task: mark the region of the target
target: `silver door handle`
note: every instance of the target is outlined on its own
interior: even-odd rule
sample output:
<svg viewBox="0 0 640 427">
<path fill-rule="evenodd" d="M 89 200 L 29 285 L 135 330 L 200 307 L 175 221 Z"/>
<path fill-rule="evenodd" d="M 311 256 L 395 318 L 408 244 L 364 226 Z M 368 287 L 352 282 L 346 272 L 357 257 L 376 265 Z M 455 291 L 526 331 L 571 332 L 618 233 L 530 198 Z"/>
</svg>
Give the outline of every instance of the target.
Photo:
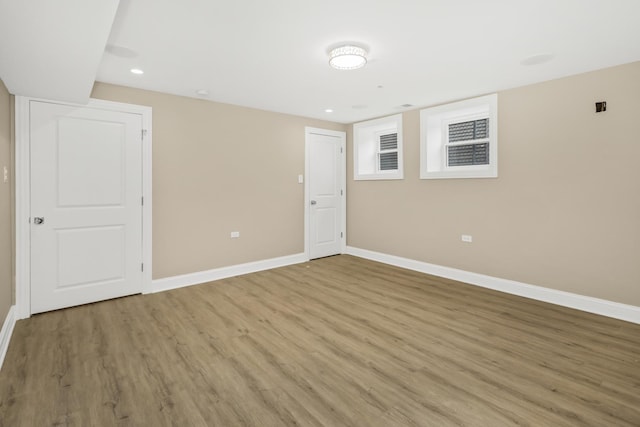
<svg viewBox="0 0 640 427">
<path fill-rule="evenodd" d="M 311 205 L 315 205 L 318 203 L 314 200 L 311 200 L 310 203 Z"/>
<path fill-rule="evenodd" d="M 44 217 L 34 217 L 34 223 L 35 225 L 39 225 L 44 223 Z"/>
</svg>

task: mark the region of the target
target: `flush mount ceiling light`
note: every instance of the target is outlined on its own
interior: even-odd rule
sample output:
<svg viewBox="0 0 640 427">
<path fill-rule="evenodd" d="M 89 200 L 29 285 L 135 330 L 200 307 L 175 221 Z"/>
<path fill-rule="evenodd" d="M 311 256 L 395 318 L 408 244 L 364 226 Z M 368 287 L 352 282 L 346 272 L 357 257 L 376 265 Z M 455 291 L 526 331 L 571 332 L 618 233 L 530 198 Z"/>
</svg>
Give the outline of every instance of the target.
<svg viewBox="0 0 640 427">
<path fill-rule="evenodd" d="M 352 45 L 343 45 L 331 50 L 329 54 L 330 58 L 329 62 L 332 67 L 339 70 L 351 70 L 363 67 L 367 62 L 367 51 L 360 47 Z"/>
<path fill-rule="evenodd" d="M 144 71 L 138 68 L 133 68 L 129 71 L 132 73 L 137 75 L 141 75 L 144 74 Z"/>
</svg>

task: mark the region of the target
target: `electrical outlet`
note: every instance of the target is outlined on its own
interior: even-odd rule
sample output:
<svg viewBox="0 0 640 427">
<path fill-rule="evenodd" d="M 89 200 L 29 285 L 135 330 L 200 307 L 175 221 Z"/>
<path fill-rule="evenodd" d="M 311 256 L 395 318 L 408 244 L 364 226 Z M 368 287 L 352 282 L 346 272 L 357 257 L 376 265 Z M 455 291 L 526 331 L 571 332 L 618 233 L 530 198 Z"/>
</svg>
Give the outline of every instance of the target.
<svg viewBox="0 0 640 427">
<path fill-rule="evenodd" d="M 464 242 L 468 243 L 472 243 L 472 236 L 470 235 L 461 235 L 461 241 Z"/>
<path fill-rule="evenodd" d="M 239 238 L 240 236 L 240 232 L 238 231 L 232 231 L 230 235 L 231 238 Z"/>
<path fill-rule="evenodd" d="M 7 166 L 4 166 L 3 169 L 3 181 L 4 183 L 8 183 L 9 178 L 8 177 L 8 170 Z"/>
</svg>

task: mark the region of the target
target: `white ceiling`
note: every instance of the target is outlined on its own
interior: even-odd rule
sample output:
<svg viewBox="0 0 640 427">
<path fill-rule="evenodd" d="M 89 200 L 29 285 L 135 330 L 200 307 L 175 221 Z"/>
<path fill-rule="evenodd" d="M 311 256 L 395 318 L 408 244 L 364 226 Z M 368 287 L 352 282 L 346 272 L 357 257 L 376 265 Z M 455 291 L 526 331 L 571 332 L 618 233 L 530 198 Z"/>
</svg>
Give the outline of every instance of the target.
<svg viewBox="0 0 640 427">
<path fill-rule="evenodd" d="M 117 9 L 119 0 L 58 0 L 54 1 L 40 0 L 0 0 L 0 78 L 12 94 L 81 103 L 88 101 Z"/>
<path fill-rule="evenodd" d="M 93 41 L 94 52 L 76 54 L 78 40 L 64 37 L 66 25 L 48 25 L 43 18 L 31 23 L 27 30 L 10 35 L 0 31 L 0 76 L 13 94 L 16 87 L 40 87 L 34 73 L 14 68 L 23 66 L 21 62 L 6 63 L 28 49 L 40 64 L 28 63 L 46 77 L 54 69 L 57 89 L 75 93 L 86 79 L 194 97 L 200 88 L 210 92 L 204 99 L 347 123 L 403 111 L 401 105 L 426 106 L 601 68 L 640 60 L 640 0 L 528 0 L 268 0 L 121 0 L 107 41 L 108 46 L 96 73 L 91 74 L 91 58 L 105 48 L 94 46 L 105 37 L 103 27 L 95 22 L 109 18 L 108 7 L 98 7 L 102 0 L 86 0 L 92 7 L 78 7 L 83 1 L 63 0 L 77 6 L 56 11 L 46 10 L 46 18 L 55 23 L 71 17 L 87 23 L 75 33 L 75 39 Z M 367 47 L 370 53 L 367 67 L 352 71 L 337 71 L 328 67 L 328 49 L 342 42 L 352 42 Z M 25 4 L 39 4 L 28 14 L 42 17 L 51 0 L 0 0 L 2 16 L 7 9 L 26 9 Z M 62 43 L 66 52 L 33 49 L 32 38 Z M 527 58 L 543 54 L 552 54 L 552 60 L 534 65 L 522 65 Z M 146 73 L 140 77 L 130 73 L 132 67 L 142 68 Z M 19 30 L 27 16 L 16 17 Z M 66 77 L 59 72 L 62 67 L 70 73 Z"/>
</svg>

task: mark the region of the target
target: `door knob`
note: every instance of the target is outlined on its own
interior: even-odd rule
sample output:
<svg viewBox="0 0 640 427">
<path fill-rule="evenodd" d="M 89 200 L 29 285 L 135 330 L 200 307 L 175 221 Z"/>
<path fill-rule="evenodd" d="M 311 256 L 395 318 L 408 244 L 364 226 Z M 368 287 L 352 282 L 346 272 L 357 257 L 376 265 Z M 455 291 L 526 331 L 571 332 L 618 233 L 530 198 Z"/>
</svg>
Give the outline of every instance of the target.
<svg viewBox="0 0 640 427">
<path fill-rule="evenodd" d="M 39 225 L 44 223 L 44 217 L 34 217 L 34 224 Z"/>
<path fill-rule="evenodd" d="M 314 200 L 311 200 L 310 203 L 311 205 L 315 205 L 318 203 Z"/>
</svg>

